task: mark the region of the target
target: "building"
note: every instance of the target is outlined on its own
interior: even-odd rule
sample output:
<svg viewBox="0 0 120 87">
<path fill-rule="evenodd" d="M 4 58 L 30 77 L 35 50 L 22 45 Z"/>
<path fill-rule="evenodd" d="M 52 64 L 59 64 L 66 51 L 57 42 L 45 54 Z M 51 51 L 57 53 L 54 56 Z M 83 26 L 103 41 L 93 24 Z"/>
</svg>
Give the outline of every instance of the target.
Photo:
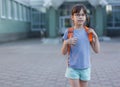
<svg viewBox="0 0 120 87">
<path fill-rule="evenodd" d="M 43 35 L 44 35 L 47 37 L 53 38 L 59 36 L 60 33 L 66 29 L 71 26 L 71 24 L 70 15 L 72 6 L 79 3 L 83 3 L 89 9 L 87 10 L 90 18 L 90 26 L 95 29 L 95 30 L 99 36 L 111 36 L 109 37 L 116 36 L 120 36 L 120 9 L 120 1 L 118 0 L 58 0 L 60 1 L 56 0 L 0 0 L 1 7 L 0 10 L 0 42 L 7 41 L 31 37 L 35 36 L 40 37 Z"/>
<path fill-rule="evenodd" d="M 49 37 L 53 37 L 57 36 L 57 33 L 55 32 L 63 31 L 69 27 L 71 26 L 71 22 L 69 18 L 70 18 L 71 7 L 76 4 L 81 3 L 83 3 L 88 8 L 88 12 L 90 17 L 90 26 L 95 29 L 95 30 L 99 36 L 109 36 L 111 37 L 116 36 L 120 36 L 120 9 L 119 11 L 120 5 L 120 1 L 118 0 L 63 0 L 65 1 L 60 1 L 61 5 L 60 5 L 56 8 L 53 6 L 49 7 L 48 11 L 47 12 L 48 15 L 50 19 L 47 20 L 51 21 L 47 24 L 51 27 L 47 28 L 49 29 Z M 61 3 L 62 2 L 64 3 Z"/>
</svg>

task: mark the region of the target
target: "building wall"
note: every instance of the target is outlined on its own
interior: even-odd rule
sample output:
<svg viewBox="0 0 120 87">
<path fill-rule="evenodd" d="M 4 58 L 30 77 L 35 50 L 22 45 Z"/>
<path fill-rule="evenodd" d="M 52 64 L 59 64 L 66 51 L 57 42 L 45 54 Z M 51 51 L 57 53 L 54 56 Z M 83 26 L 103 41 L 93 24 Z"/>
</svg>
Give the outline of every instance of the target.
<svg viewBox="0 0 120 87">
<path fill-rule="evenodd" d="M 7 41 L 15 40 L 20 39 L 22 39 L 28 37 L 30 30 L 30 9 L 29 7 L 24 5 L 25 4 L 21 4 L 13 0 L 0 0 L 1 7 L 0 10 L 0 42 Z"/>
<path fill-rule="evenodd" d="M 0 20 L 0 42 L 6 41 L 17 40 L 17 39 L 21 39 L 25 38 L 29 36 L 30 28 L 30 23 L 20 22 L 15 21 L 11 20 Z"/>
</svg>

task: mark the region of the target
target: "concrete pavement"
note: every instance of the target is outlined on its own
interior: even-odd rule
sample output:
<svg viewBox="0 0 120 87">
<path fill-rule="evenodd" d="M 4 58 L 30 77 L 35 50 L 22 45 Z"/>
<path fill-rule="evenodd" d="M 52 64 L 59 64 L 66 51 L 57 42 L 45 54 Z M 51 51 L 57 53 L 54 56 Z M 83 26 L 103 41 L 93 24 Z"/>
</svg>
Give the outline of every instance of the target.
<svg viewBox="0 0 120 87">
<path fill-rule="evenodd" d="M 62 56 L 60 51 L 61 45 L 62 44 L 58 42 L 60 41 L 52 40 L 49 44 L 49 40 L 44 40 L 34 39 L 32 40 L 25 40 L 14 42 L 2 44 L 0 44 L 0 87 L 70 87 L 68 83 L 68 81 L 64 76 L 66 65 L 66 57 Z M 90 82 L 89 83 L 89 87 L 120 87 L 120 61 L 120 42 L 115 40 L 111 41 L 105 42 L 101 42 L 101 52 L 100 54 L 96 54 L 92 52 L 91 61 L 92 59 L 92 77 Z"/>
</svg>

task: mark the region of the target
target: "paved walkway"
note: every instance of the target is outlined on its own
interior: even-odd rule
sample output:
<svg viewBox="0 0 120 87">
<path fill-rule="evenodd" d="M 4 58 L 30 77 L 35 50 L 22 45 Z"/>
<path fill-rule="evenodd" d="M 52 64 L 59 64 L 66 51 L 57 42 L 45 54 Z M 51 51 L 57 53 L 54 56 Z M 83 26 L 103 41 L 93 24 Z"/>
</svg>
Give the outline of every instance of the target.
<svg viewBox="0 0 120 87">
<path fill-rule="evenodd" d="M 70 87 L 68 83 L 68 81 L 64 76 L 66 65 L 66 57 L 62 56 L 60 52 L 61 44 L 55 40 L 50 40 L 50 44 L 48 39 L 46 44 L 46 40 L 42 40 L 42 41 L 38 39 L 35 40 L 26 40 L 8 43 L 4 44 L 0 44 L 0 87 Z M 89 87 L 120 87 L 120 42 L 115 40 L 114 41 L 106 42 L 101 42 L 101 52 L 100 54 L 96 54 L 92 52 L 92 57 L 91 55 L 92 63 L 92 76 L 91 80 L 89 84 Z"/>
</svg>

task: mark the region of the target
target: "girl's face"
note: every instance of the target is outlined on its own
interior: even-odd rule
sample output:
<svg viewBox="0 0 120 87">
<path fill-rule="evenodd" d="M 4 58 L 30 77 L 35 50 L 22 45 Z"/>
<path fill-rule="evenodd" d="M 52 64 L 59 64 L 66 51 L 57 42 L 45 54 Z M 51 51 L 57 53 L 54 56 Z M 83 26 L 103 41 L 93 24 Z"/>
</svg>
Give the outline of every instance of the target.
<svg viewBox="0 0 120 87">
<path fill-rule="evenodd" d="M 73 17 L 71 17 L 74 23 L 74 24 L 79 26 L 84 25 L 84 24 L 86 20 L 86 15 L 83 10 L 82 8 L 79 13 L 73 13 L 75 14 L 71 16 Z"/>
</svg>

